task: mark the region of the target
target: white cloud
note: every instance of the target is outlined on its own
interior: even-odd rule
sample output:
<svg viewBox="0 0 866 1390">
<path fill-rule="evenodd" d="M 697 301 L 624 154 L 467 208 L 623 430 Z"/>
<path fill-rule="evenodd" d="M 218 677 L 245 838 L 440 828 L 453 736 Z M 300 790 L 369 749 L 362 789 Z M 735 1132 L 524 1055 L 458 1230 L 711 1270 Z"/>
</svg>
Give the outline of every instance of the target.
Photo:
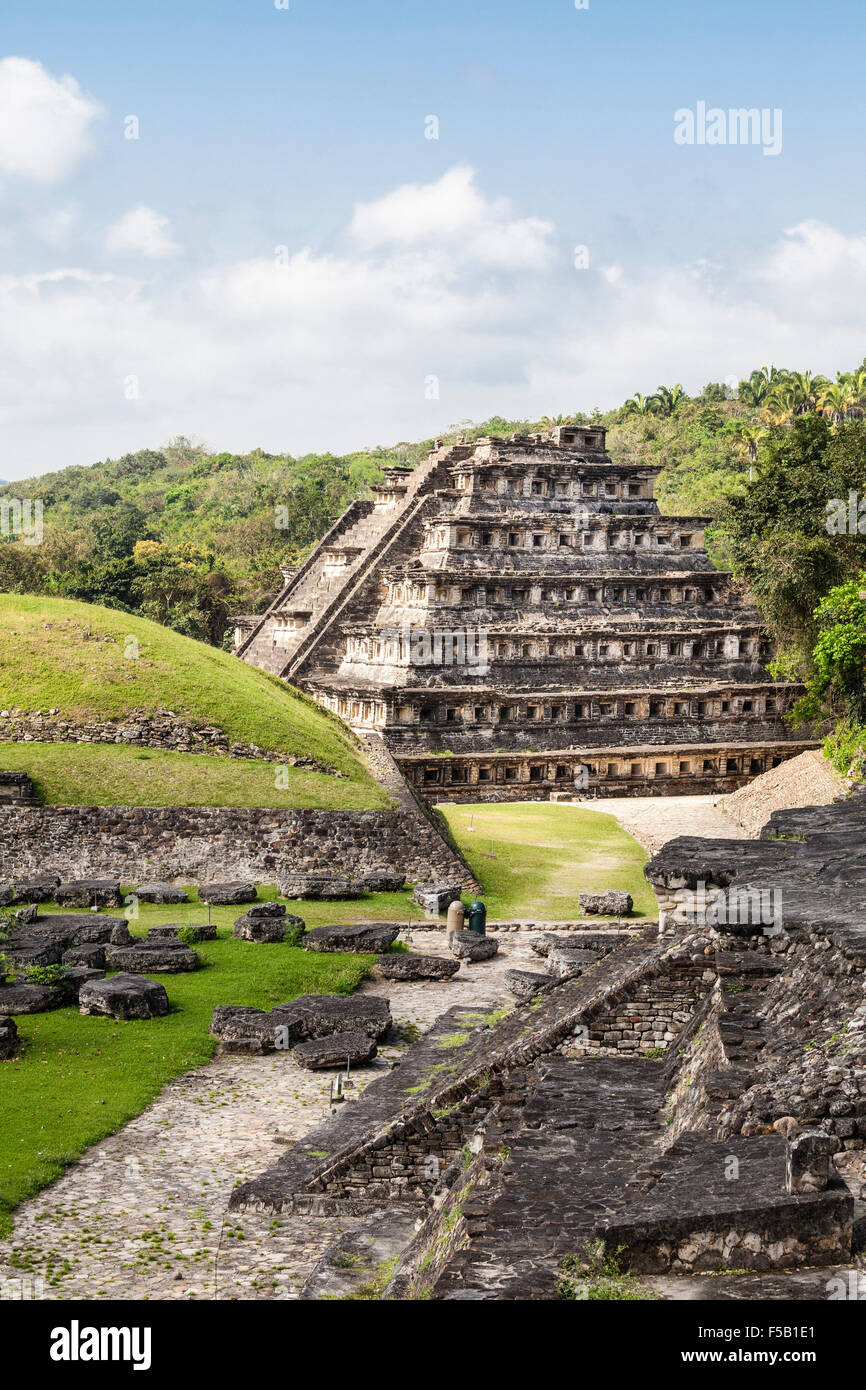
<svg viewBox="0 0 866 1390">
<path fill-rule="evenodd" d="M 169 232 L 170 224 L 169 219 L 148 206 L 142 205 L 132 209 L 111 226 L 106 235 L 106 248 L 109 253 L 137 253 L 148 257 L 159 258 L 174 254 L 178 249 Z"/>
<path fill-rule="evenodd" d="M 431 185 L 406 184 L 374 202 L 357 204 L 350 227 L 351 235 L 364 247 L 441 247 L 460 257 L 516 269 L 540 267 L 550 262 L 554 224 L 537 218 L 514 219 L 506 199 L 488 200 L 476 189 L 474 169 L 460 164 Z"/>
<path fill-rule="evenodd" d="M 341 450 L 434 435 L 455 420 L 499 415 L 536 418 L 540 413 L 619 404 L 628 395 L 680 380 L 692 392 L 768 361 L 832 373 L 862 360 L 866 321 L 866 264 L 861 240 L 815 222 L 783 234 L 764 256 L 646 268 L 592 254 L 593 270 L 574 269 L 573 248 L 544 221 L 519 218 L 481 194 L 463 170 L 446 179 L 357 208 L 341 248 L 325 255 L 309 247 L 166 278 L 65 268 L 0 278 L 0 414 L 5 444 L 0 473 L 8 478 L 121 453 L 179 434 L 196 435 L 223 449 Z M 526 257 L 520 226 L 545 227 Z M 430 376 L 439 379 L 438 399 L 424 392 Z"/>
<path fill-rule="evenodd" d="M 93 123 L 104 113 L 101 105 L 84 92 L 72 76 L 53 77 L 40 63 L 22 57 L 8 57 L 0 61 L 0 175 L 25 178 L 47 184 L 57 182 L 67 177 L 91 150 Z"/>
</svg>

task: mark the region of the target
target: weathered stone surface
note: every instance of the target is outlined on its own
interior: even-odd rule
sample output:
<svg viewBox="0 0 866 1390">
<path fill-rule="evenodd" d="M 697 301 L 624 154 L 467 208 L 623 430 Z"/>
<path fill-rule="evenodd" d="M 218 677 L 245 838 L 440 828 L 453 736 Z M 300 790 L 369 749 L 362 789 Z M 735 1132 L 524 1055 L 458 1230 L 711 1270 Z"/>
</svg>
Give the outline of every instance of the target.
<svg viewBox="0 0 866 1390">
<path fill-rule="evenodd" d="M 147 940 L 153 940 L 178 939 L 180 931 L 191 933 L 195 942 L 217 940 L 217 929 L 214 924 L 198 923 L 176 923 L 153 926 L 147 929 Z"/>
<path fill-rule="evenodd" d="M 291 1056 L 298 1065 L 306 1069 L 315 1070 L 330 1068 L 340 1069 L 348 1063 L 354 1066 L 370 1061 L 377 1053 L 376 1043 L 368 1034 L 361 1032 L 343 1032 L 329 1036 L 307 1040 L 296 1045 L 292 1050 Z"/>
<path fill-rule="evenodd" d="M 167 938 L 157 939 L 140 939 L 130 946 L 108 947 L 106 951 L 107 969 L 135 975 L 158 973 L 187 973 L 198 969 L 199 959 L 195 951 L 181 942 Z"/>
<path fill-rule="evenodd" d="M 247 913 L 236 919 L 233 929 L 233 937 L 257 943 L 280 943 L 284 941 L 288 932 L 296 929 L 305 930 L 305 923 L 303 919 L 292 914 L 286 914 L 282 916 L 256 916 Z"/>
<path fill-rule="evenodd" d="M 123 1021 L 142 1020 L 168 1015 L 169 1001 L 164 986 L 157 982 L 132 974 L 119 974 L 110 978 L 90 982 L 83 986 L 79 995 L 79 1008 L 81 1013 L 87 1015 L 107 1015 Z"/>
<path fill-rule="evenodd" d="M 385 953 L 397 937 L 400 928 L 398 923 L 363 923 L 358 924 L 336 924 L 317 927 L 307 933 L 302 943 L 304 949 L 323 952 Z"/>
<path fill-rule="evenodd" d="M 37 877 L 14 882 L 9 890 L 11 896 L 8 901 L 14 904 L 22 904 L 37 903 L 54 899 L 54 891 L 60 883 L 60 875 L 45 875 Z"/>
<path fill-rule="evenodd" d="M 337 1032 L 363 1032 L 379 1042 L 386 1036 L 392 1025 L 389 1001 L 379 996 L 369 995 L 340 996 L 336 995 L 307 995 L 273 1009 L 271 1018 L 288 1029 L 289 1040 L 293 1043 L 304 1039 L 322 1037 Z"/>
<path fill-rule="evenodd" d="M 579 977 L 587 967 L 601 958 L 601 954 L 597 952 L 565 947 L 552 947 L 548 953 L 547 958 L 548 971 L 552 977 L 563 979 L 570 979 Z"/>
<path fill-rule="evenodd" d="M 499 951 L 498 941 L 492 937 L 482 936 L 469 931 L 459 931 L 450 933 L 448 940 L 449 948 L 458 959 L 473 962 L 478 962 L 492 959 Z"/>
<path fill-rule="evenodd" d="M 17 980 L 0 986 L 0 1013 L 12 1015 L 38 1013 L 69 1006 L 79 997 L 80 990 L 91 981 L 101 979 L 105 972 L 100 969 L 83 966 L 69 966 L 64 979 L 56 984 L 44 985 Z"/>
<path fill-rule="evenodd" d="M 143 902 L 158 904 L 181 904 L 189 901 L 189 896 L 184 890 L 167 883 L 156 882 L 143 884 L 133 890 L 136 897 Z"/>
<path fill-rule="evenodd" d="M 786 1189 L 789 1194 L 797 1194 L 821 1192 L 827 1188 L 830 1176 L 830 1160 L 838 1145 L 838 1140 L 821 1130 L 802 1132 L 788 1141 L 786 1153 Z"/>
<path fill-rule="evenodd" d="M 69 994 L 60 987 L 17 982 L 0 986 L 0 1013 L 17 1015 L 39 1013 L 63 1007 L 69 1003 Z"/>
<path fill-rule="evenodd" d="M 446 913 L 451 903 L 460 899 L 462 890 L 459 884 L 428 884 L 416 886 L 413 892 L 413 901 L 427 911 L 436 913 L 440 915 Z"/>
<path fill-rule="evenodd" d="M 18 1042 L 18 1036 L 16 1024 L 12 1018 L 5 1016 L 0 1016 L 0 1060 L 9 1059 L 15 1052 Z"/>
<path fill-rule="evenodd" d="M 592 914 L 622 917 L 630 914 L 633 907 L 633 900 L 631 895 L 625 891 L 615 890 L 608 890 L 601 894 L 587 893 L 579 893 L 579 904 L 582 911 Z"/>
<path fill-rule="evenodd" d="M 20 929 L 20 935 L 29 939 L 41 938 L 58 942 L 64 947 L 91 943 L 120 945 L 129 943 L 132 939 L 127 919 L 86 913 L 59 913 L 40 915 Z M 19 935 L 19 929 L 15 929 L 12 938 L 13 942 Z"/>
<path fill-rule="evenodd" d="M 104 945 L 93 943 L 74 946 L 63 952 L 62 963 L 69 965 L 82 965 L 104 971 L 106 966 L 106 949 Z"/>
<path fill-rule="evenodd" d="M 550 976 L 522 970 L 508 970 L 504 977 L 506 986 L 511 994 L 521 1002 L 532 998 L 552 986 L 553 982 Z"/>
<path fill-rule="evenodd" d="M 13 888 L 0 885 L 0 908 L 6 907 L 12 905 L 15 900 Z"/>
<path fill-rule="evenodd" d="M 359 883 L 364 891 L 372 893 L 399 892 L 405 887 L 406 879 L 404 874 L 384 872 L 375 872 L 363 876 Z"/>
<path fill-rule="evenodd" d="M 246 1006 L 220 1006 L 215 1009 L 210 1030 L 227 1052 L 257 1055 L 287 1048 L 305 1040 L 327 1037 L 337 1033 L 362 1034 L 374 1042 L 383 1039 L 390 1031 L 392 1021 L 388 1000 L 373 996 L 328 996 L 308 995 L 278 1007 L 269 1013 Z"/>
<path fill-rule="evenodd" d="M 20 970 L 27 966 L 37 965 L 41 966 L 61 964 L 63 952 L 63 941 L 50 936 L 33 934 L 23 931 L 15 931 L 4 944 L 4 952 L 15 967 Z"/>
<path fill-rule="evenodd" d="M 280 1034 L 279 1029 L 286 1026 L 271 1014 L 249 1006 L 217 1006 L 214 1011 L 209 1033 L 218 1039 L 224 1051 L 245 1055 L 258 1055 L 275 1051 Z"/>
<path fill-rule="evenodd" d="M 37 919 L 39 915 L 39 907 L 37 903 L 33 903 L 19 909 L 15 914 L 16 920 L 23 925 L 34 923 Z"/>
<path fill-rule="evenodd" d="M 75 880 L 60 884 L 54 891 L 54 900 L 61 906 L 80 908 L 89 908 L 95 904 L 101 907 L 122 907 L 123 900 L 120 883 L 113 880 L 95 878 Z"/>
<path fill-rule="evenodd" d="M 214 905 L 236 905 L 255 902 L 257 891 L 254 884 L 242 881 L 204 884 L 199 887 L 199 897 L 202 902 Z"/>
<path fill-rule="evenodd" d="M 361 885 L 344 877 L 290 872 L 279 875 L 278 886 L 281 896 L 292 899 L 327 900 L 338 900 L 352 898 L 363 894 L 365 890 Z"/>
<path fill-rule="evenodd" d="M 250 905 L 245 914 L 245 916 L 252 918 L 284 917 L 287 911 L 286 906 L 275 901 L 268 902 L 257 902 Z"/>
<path fill-rule="evenodd" d="M 460 969 L 460 961 L 449 958 L 429 955 L 396 953 L 377 956 L 375 973 L 382 978 L 396 980 L 442 980 L 451 978 Z"/>
</svg>

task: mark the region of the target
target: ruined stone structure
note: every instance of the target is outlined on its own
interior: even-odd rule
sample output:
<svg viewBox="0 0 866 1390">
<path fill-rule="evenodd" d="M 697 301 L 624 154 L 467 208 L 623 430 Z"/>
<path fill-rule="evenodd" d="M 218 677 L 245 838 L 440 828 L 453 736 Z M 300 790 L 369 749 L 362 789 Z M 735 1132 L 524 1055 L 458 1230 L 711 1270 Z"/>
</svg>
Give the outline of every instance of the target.
<svg viewBox="0 0 866 1390">
<path fill-rule="evenodd" d="M 602 428 L 570 426 L 539 434 L 437 447 L 417 470 L 388 467 L 373 500 L 353 502 L 287 584 L 262 620 L 238 622 L 237 655 L 298 685 L 357 728 L 379 732 L 411 784 L 431 800 L 532 800 L 576 788 L 599 795 L 729 791 L 812 744 L 793 736 L 782 718 L 796 691 L 770 679 L 765 664 L 770 652 L 756 611 L 705 555 L 703 536 L 706 518 L 662 516 L 652 494 L 658 467 L 612 462 Z"/>
<path fill-rule="evenodd" d="M 530 976 L 514 1010 L 486 1013 L 456 1005 L 358 1099 L 288 1149 L 265 1172 L 233 1190 L 230 1210 L 331 1218 L 334 1243 L 303 1290 L 304 1299 L 345 1296 L 346 1268 L 383 1272 L 382 1299 L 544 1300 L 583 1296 L 564 1288 L 563 1272 L 596 1248 L 669 1298 L 835 1298 L 865 1249 L 866 1009 L 863 999 L 866 793 L 834 805 L 775 814 L 758 842 L 676 839 L 645 870 L 659 897 L 662 922 L 635 932 L 570 932 L 583 948 L 576 977 Z M 551 961 L 557 938 L 552 933 L 532 944 Z M 776 906 L 771 918 L 762 912 L 764 892 Z M 347 1215 L 365 1219 L 345 1235 Z"/>
</svg>

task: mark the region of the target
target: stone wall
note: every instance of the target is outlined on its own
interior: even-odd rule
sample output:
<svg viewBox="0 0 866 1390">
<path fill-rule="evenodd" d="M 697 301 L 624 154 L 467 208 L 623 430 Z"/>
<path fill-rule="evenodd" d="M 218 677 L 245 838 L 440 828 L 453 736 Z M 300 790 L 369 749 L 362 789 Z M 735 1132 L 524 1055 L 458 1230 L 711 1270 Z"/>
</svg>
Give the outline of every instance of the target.
<svg viewBox="0 0 866 1390">
<path fill-rule="evenodd" d="M 475 889 L 475 882 L 467 867 L 424 816 L 400 811 L 350 811 L 237 809 L 233 808 L 63 807 L 1 805 L 0 810 L 0 880 L 55 871 L 64 878 L 107 876 L 132 884 L 145 878 L 188 883 L 247 877 L 258 883 L 274 883 L 279 870 L 289 867 L 298 872 L 338 873 L 352 877 L 379 870 L 403 872 L 412 883 L 442 880 Z"/>
<path fill-rule="evenodd" d="M 0 709 L 0 742 L 102 744 L 154 748 L 160 750 L 262 760 L 283 765 L 307 767 L 328 773 L 334 770 L 311 758 L 299 758 L 281 751 L 265 750 L 256 745 L 231 741 L 221 729 L 209 726 L 191 727 L 170 711 L 158 711 L 152 714 L 133 714 L 121 721 L 74 720 L 64 717 L 61 711 L 34 712 Z"/>
<path fill-rule="evenodd" d="M 568 1046 L 568 1056 L 580 1056 L 587 1052 L 649 1054 L 665 1051 L 692 1017 L 697 1004 L 711 986 L 714 972 L 703 965 L 690 963 L 675 967 L 670 974 L 641 983 L 625 998 L 619 999 L 587 1019 L 588 1036 L 584 1042 Z"/>
</svg>

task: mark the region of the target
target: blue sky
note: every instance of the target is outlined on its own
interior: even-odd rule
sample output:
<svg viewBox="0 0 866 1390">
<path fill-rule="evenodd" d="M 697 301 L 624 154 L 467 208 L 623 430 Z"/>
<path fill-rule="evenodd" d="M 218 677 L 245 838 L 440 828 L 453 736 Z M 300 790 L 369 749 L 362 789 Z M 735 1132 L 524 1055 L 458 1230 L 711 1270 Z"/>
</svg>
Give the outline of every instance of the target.
<svg viewBox="0 0 866 1390">
<path fill-rule="evenodd" d="M 287 11 L 268 0 L 148 0 L 147 4 L 5 0 L 0 41 L 0 348 L 8 368 L 0 374 L 1 476 L 115 455 L 182 431 L 224 448 L 345 449 L 429 434 L 460 418 L 609 406 L 664 379 L 698 387 L 770 360 L 832 373 L 863 358 L 866 228 L 859 176 L 864 130 L 863 67 L 866 7 L 852 1 L 706 4 L 609 0 L 458 3 L 454 0 L 291 0 Z M 677 146 L 673 112 L 698 105 L 781 109 L 782 153 L 772 158 L 754 146 Z M 138 117 L 139 139 L 124 139 L 124 118 Z M 576 245 L 588 247 L 589 268 L 574 268 Z M 425 118 L 438 118 L 438 140 L 425 139 Z"/>
</svg>

